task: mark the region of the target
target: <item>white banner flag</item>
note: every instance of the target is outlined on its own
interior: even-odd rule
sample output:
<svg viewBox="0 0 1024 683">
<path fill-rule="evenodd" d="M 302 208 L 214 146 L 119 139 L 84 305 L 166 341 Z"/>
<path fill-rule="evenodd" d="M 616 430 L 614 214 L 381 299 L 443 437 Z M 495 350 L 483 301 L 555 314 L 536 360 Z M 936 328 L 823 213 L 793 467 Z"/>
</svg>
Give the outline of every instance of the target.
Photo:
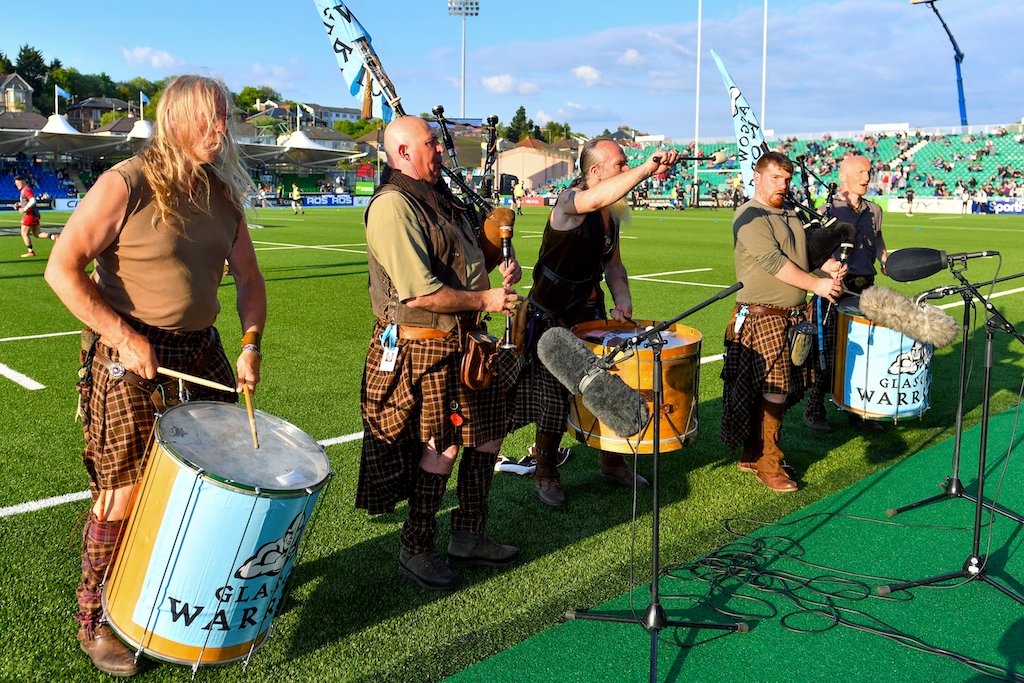
<svg viewBox="0 0 1024 683">
<path fill-rule="evenodd" d="M 745 98 L 729 74 L 719 56 L 711 49 L 711 54 L 714 59 L 729 92 L 733 122 L 738 147 L 737 160 L 741 170 L 745 193 L 748 198 L 754 197 L 753 171 L 757 161 L 767 149 L 761 128 L 753 111 Z"/>
</svg>

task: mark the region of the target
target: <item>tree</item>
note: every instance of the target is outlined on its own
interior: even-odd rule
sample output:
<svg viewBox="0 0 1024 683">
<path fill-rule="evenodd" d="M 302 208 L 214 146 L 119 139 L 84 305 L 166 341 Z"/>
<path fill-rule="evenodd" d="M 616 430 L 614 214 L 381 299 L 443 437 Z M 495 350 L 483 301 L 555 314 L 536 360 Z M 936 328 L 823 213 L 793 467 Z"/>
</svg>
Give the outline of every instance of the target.
<svg viewBox="0 0 1024 683">
<path fill-rule="evenodd" d="M 14 70 L 14 65 L 9 59 L 3 51 L 0 51 L 0 74 L 4 74 L 4 75 L 12 73 Z"/>
<path fill-rule="evenodd" d="M 34 90 L 37 96 L 43 92 L 47 70 L 46 63 L 40 51 L 26 44 L 20 48 L 15 66 L 15 70 Z"/>
<path fill-rule="evenodd" d="M 535 127 L 532 119 L 527 119 L 524 105 L 520 106 L 505 131 L 505 138 L 509 141 L 515 143 L 528 136 L 532 133 Z"/>
<path fill-rule="evenodd" d="M 353 140 L 375 131 L 383 125 L 382 120 L 374 118 L 369 119 L 362 119 L 356 122 L 345 120 L 335 122 L 333 126 L 335 130 L 346 134 L 353 138 Z"/>
<path fill-rule="evenodd" d="M 255 110 L 255 103 L 257 99 L 262 101 L 270 99 L 281 104 L 282 97 L 279 93 L 269 86 L 245 86 L 238 94 L 234 95 L 234 100 L 237 107 L 247 112 Z"/>
<path fill-rule="evenodd" d="M 114 121 L 127 117 L 128 113 L 123 110 L 113 110 L 103 114 L 100 119 L 100 126 L 103 126 Z"/>
</svg>

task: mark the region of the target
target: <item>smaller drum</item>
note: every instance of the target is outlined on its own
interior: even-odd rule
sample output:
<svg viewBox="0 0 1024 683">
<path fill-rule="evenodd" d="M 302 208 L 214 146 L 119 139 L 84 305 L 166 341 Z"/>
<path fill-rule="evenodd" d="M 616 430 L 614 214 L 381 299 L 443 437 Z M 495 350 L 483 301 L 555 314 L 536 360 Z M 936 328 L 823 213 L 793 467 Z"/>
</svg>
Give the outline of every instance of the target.
<svg viewBox="0 0 1024 683">
<path fill-rule="evenodd" d="M 666 453 L 682 449 L 687 438 L 696 434 L 701 340 L 701 334 L 693 328 L 676 323 L 661 333 L 667 343 L 661 348 L 663 391 L 659 453 Z M 567 427 L 581 442 L 596 449 L 625 454 L 650 454 L 654 453 L 653 418 L 639 434 L 626 438 L 621 437 L 600 421 L 584 406 L 581 395 L 571 396 Z M 625 322 L 597 320 L 576 325 L 571 331 L 597 356 L 613 350 L 619 343 L 643 330 Z M 654 352 L 647 347 L 634 350 L 631 357 L 617 364 L 610 372 L 619 377 L 629 386 L 640 391 L 653 415 Z M 636 321 L 639 325 L 650 326 L 660 324 L 651 321 Z"/>
<path fill-rule="evenodd" d="M 933 346 L 915 340 L 900 332 L 878 325 L 865 317 L 856 307 L 858 298 L 837 304 L 837 332 L 833 373 L 833 401 L 839 407 L 866 419 L 877 420 L 894 420 L 921 417 L 928 408 Z"/>
<path fill-rule="evenodd" d="M 253 448 L 246 409 L 236 404 L 198 401 L 172 406 L 156 422 L 153 442 L 120 547 L 105 584 L 102 597 L 105 615 L 112 628 L 135 649 L 157 659 L 194 666 L 229 662 L 249 656 L 264 641 L 283 598 L 285 584 L 295 560 L 300 541 L 321 490 L 331 475 L 325 451 L 314 439 L 289 423 L 257 409 L 255 413 L 261 448 Z"/>
</svg>

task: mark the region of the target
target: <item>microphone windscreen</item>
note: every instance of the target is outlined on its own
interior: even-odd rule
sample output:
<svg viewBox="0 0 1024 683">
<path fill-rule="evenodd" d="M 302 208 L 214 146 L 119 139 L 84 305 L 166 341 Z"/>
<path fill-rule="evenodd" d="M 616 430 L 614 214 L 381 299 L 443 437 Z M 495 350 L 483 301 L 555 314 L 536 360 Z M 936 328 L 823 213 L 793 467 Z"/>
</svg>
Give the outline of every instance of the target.
<svg viewBox="0 0 1024 683">
<path fill-rule="evenodd" d="M 879 325 L 902 333 L 913 339 L 941 348 L 953 342 L 959 334 L 959 325 L 954 319 L 935 307 L 927 304 L 916 304 L 911 298 L 884 287 L 873 286 L 866 289 L 861 293 L 859 307 L 864 316 Z"/>
<path fill-rule="evenodd" d="M 591 382 L 583 393 L 582 402 L 587 409 L 618 436 L 624 438 L 630 437 L 640 432 L 650 419 L 650 414 L 646 401 L 640 397 L 639 392 L 625 384 L 619 377 L 602 371 Z"/>
<path fill-rule="evenodd" d="M 905 282 L 914 281 L 928 277 L 938 272 L 946 267 L 947 263 L 945 252 L 929 248 L 915 248 L 911 247 L 898 250 L 890 254 L 886 261 L 885 268 L 886 274 L 896 281 Z"/>
<path fill-rule="evenodd" d="M 567 329 L 553 326 L 543 333 L 538 341 L 537 352 L 540 361 L 548 371 L 574 395 L 580 394 L 579 383 L 593 365 L 595 356 L 576 335 Z"/>
</svg>

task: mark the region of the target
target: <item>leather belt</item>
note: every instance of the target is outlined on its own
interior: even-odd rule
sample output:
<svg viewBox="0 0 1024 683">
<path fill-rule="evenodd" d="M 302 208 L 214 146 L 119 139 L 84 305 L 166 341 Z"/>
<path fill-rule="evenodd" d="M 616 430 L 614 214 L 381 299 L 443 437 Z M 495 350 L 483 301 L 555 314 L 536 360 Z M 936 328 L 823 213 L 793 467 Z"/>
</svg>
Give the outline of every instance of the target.
<svg viewBox="0 0 1024 683">
<path fill-rule="evenodd" d="M 449 336 L 453 331 L 444 331 L 436 328 L 422 327 L 398 326 L 398 335 L 400 339 L 413 341 L 437 339 Z"/>
<path fill-rule="evenodd" d="M 113 361 L 97 346 L 93 359 L 100 365 L 105 368 L 112 378 L 122 380 L 136 387 L 149 394 L 156 390 L 159 382 L 148 380 L 128 370 L 118 361 Z"/>
<path fill-rule="evenodd" d="M 749 314 L 768 315 L 772 315 L 780 317 L 794 317 L 800 315 L 803 311 L 803 307 L 787 308 L 762 305 L 741 304 L 736 307 L 734 312 L 738 312 L 741 306 L 746 306 Z"/>
</svg>

